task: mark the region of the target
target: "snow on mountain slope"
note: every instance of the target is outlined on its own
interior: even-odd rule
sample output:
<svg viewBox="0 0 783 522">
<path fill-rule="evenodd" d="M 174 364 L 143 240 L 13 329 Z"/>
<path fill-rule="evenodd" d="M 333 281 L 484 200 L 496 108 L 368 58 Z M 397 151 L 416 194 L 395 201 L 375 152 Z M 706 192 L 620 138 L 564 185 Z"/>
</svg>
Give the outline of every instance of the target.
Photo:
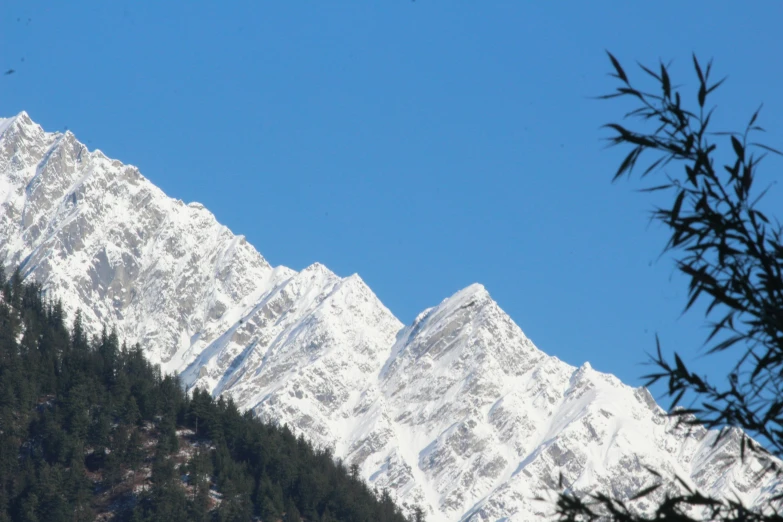
<svg viewBox="0 0 783 522">
<path fill-rule="evenodd" d="M 418 316 L 412 325 L 404 327 L 356 274 L 342 279 L 318 263 L 298 273 L 285 267 L 272 268 L 251 245 L 219 224 L 202 205 L 170 199 L 133 168 L 88 149 L 70 133 L 46 133 L 23 113 L 0 121 L 0 260 L 7 269 L 21 265 L 24 274 L 43 283 L 46 290 L 61 299 L 70 318 L 81 308 L 87 326 L 96 333 L 105 323 L 127 341 L 141 343 L 150 359 L 181 375 L 185 385 L 233 397 L 240 406 L 274 422 L 285 423 L 350 464 L 356 463 L 369 483 L 388 490 L 402 503 L 423 505 L 431 521 L 539 520 L 552 506 L 532 500 L 544 488 L 555 486 L 561 471 L 567 484 L 578 490 L 602 489 L 625 496 L 653 481 L 645 466 L 681 475 L 708 493 L 738 496 L 753 505 L 780 487 L 769 478 L 754 481 L 759 462 L 731 463 L 725 457 L 737 454 L 742 434 L 737 431 L 713 447 L 715 433 L 699 430 L 688 433 L 675 427 L 645 389 L 627 387 L 614 377 L 594 371 L 588 363 L 577 369 L 539 351 L 480 285 L 472 285 Z"/>
</svg>

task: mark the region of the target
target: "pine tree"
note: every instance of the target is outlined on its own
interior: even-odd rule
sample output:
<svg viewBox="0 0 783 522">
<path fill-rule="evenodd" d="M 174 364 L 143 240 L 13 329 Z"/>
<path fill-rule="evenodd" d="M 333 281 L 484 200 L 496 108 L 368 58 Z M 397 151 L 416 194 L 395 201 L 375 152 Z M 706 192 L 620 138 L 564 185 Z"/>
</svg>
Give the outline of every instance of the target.
<svg viewBox="0 0 783 522">
<path fill-rule="evenodd" d="M 283 518 L 283 522 L 302 522 L 302 518 L 298 508 L 290 499 L 287 502 L 285 509 L 285 514 Z"/>
<path fill-rule="evenodd" d="M 31 493 L 22 499 L 21 504 L 19 520 L 22 522 L 39 522 L 38 512 L 39 506 L 39 501 L 37 496 L 35 493 Z"/>
<path fill-rule="evenodd" d="M 141 419 L 141 413 L 137 402 L 135 397 L 131 394 L 129 394 L 125 403 L 121 419 L 123 423 L 130 425 L 136 425 Z"/>
<path fill-rule="evenodd" d="M 142 463 L 144 456 L 144 451 L 142 439 L 138 429 L 132 429 L 123 456 L 123 464 L 135 472 Z"/>
<path fill-rule="evenodd" d="M 108 412 L 103 408 L 95 410 L 92 421 L 88 429 L 87 439 L 87 443 L 92 446 L 97 450 L 101 450 L 109 446 L 110 440 L 110 420 Z"/>
<path fill-rule="evenodd" d="M 104 487 L 109 489 L 113 492 L 115 487 L 121 482 L 123 475 L 121 461 L 116 451 L 111 451 L 105 458 L 103 470 L 103 483 Z"/>
</svg>

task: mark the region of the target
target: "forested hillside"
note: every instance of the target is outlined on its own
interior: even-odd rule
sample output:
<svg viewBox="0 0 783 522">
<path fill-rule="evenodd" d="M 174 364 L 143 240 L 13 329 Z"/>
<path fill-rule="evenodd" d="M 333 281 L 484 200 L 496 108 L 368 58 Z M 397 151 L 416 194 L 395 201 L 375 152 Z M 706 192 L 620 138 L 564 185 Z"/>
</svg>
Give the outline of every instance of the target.
<svg viewBox="0 0 783 522">
<path fill-rule="evenodd" d="M 113 334 L 105 331 L 99 338 L 87 340 L 78 315 L 69 330 L 60 304 L 43 299 L 40 286 L 24 283 L 17 272 L 7 279 L 0 269 L 0 520 L 39 521 L 110 520 L 127 521 L 341 521 L 405 521 L 387 494 L 378 499 L 358 477 L 356 469 L 349 470 L 334 461 L 330 453 L 318 451 L 301 438 L 297 439 L 288 429 L 264 424 L 248 413 L 242 415 L 231 401 L 213 400 L 209 394 L 198 391 L 188 398 L 175 377 L 165 375 L 145 360 L 140 346 L 127 347 Z"/>
</svg>

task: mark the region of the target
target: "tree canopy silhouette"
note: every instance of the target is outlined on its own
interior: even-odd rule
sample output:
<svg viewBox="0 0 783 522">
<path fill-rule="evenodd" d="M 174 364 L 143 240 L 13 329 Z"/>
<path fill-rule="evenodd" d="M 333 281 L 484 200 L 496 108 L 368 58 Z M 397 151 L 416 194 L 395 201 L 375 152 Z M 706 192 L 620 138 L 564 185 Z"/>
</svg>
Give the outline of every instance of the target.
<svg viewBox="0 0 783 522">
<path fill-rule="evenodd" d="M 688 279 L 688 297 L 685 312 L 700 300 L 706 305 L 706 320 L 711 327 L 705 341 L 708 355 L 730 352 L 736 363 L 722 380 L 698 376 L 676 352 L 672 360 L 664 356 L 656 336 L 657 349 L 650 362 L 656 369 L 647 376 L 647 386 L 661 381 L 667 385 L 665 394 L 671 401 L 669 415 L 675 416 L 681 425 L 700 425 L 720 431 L 717 441 L 733 427 L 742 429 L 751 437 L 743 437 L 738 458 L 758 458 L 765 464 L 763 473 L 782 473 L 777 458 L 783 456 L 783 273 L 781 269 L 783 228 L 778 220 L 759 210 L 758 204 L 769 187 L 759 190 L 754 184 L 760 163 L 768 153 L 781 154 L 777 150 L 751 139 L 763 130 L 758 124 L 759 109 L 751 117 L 743 132 L 712 132 L 710 124 L 716 108 L 707 102 L 726 78 L 712 82 L 712 62 L 705 63 L 692 56 L 697 88 L 686 96 L 672 79 L 669 66 L 662 63 L 654 69 L 638 64 L 642 72 L 656 85 L 652 92 L 637 88 L 616 58 L 608 53 L 618 86 L 616 91 L 598 98 L 605 100 L 624 98 L 632 100 L 636 107 L 625 115 L 624 124 L 610 123 L 604 126 L 611 131 L 610 145 L 629 148 L 612 181 L 638 173 L 640 178 L 665 175 L 665 182 L 642 188 L 642 192 L 664 191 L 671 196 L 671 206 L 654 208 L 651 218 L 666 226 L 671 236 L 663 251 L 673 254 L 677 270 Z M 651 470 L 658 478 L 657 483 L 638 492 L 633 498 L 624 500 L 597 493 L 582 495 L 570 492 L 559 494 L 556 511 L 561 521 L 592 520 L 638 521 L 643 520 L 696 520 L 753 521 L 783 520 L 779 513 L 781 496 L 771 497 L 765 506 L 752 510 L 737 500 L 708 498 L 678 478 L 662 476 Z M 647 496 L 665 485 L 665 480 L 680 481 L 679 494 L 669 494 L 646 515 L 635 512 L 629 503 Z M 716 155 L 727 150 L 727 162 L 720 167 Z M 680 407 L 681 402 L 695 398 L 687 407 Z"/>
</svg>

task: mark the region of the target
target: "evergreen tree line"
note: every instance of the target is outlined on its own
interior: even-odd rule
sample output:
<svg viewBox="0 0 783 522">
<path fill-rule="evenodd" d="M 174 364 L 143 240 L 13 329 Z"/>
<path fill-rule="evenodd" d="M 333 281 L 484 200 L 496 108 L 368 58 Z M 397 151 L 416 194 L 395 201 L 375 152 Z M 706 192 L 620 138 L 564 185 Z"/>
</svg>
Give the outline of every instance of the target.
<svg viewBox="0 0 783 522">
<path fill-rule="evenodd" d="M 18 271 L 7 278 L 0 266 L 0 521 L 89 521 L 102 512 L 113 512 L 118 521 L 279 521 L 402 522 L 406 520 L 385 491 L 378 499 L 358 477 L 357 468 L 347 469 L 327 451 L 318 450 L 286 428 L 264 423 L 248 412 L 242 414 L 231 400 L 214 399 L 205 391 L 197 390 L 188 397 L 176 377 L 164 374 L 145 359 L 140 346 L 121 345 L 115 333 L 106 332 L 89 340 L 78 312 L 71 328 L 66 327 L 62 304 L 45 299 L 38 284 L 24 283 Z M 420 509 L 415 519 L 422 520 Z"/>
</svg>

